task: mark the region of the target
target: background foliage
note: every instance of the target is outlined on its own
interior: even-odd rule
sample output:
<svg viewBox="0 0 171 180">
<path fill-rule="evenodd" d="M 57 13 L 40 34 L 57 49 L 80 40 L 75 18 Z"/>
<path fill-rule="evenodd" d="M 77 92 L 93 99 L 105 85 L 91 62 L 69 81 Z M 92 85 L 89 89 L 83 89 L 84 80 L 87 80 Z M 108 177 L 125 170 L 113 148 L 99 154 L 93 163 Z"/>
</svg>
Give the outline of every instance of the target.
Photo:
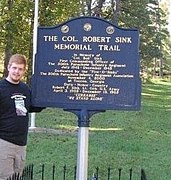
<svg viewBox="0 0 171 180">
<path fill-rule="evenodd" d="M 168 16 L 168 2 L 159 5 L 158 0 L 113 0 L 109 1 L 103 0 L 79 0 L 81 1 L 73 0 L 64 0 L 60 1 L 54 0 L 40 0 L 39 5 L 39 26 L 53 26 L 63 22 L 73 17 L 84 16 L 99 16 L 119 25 L 120 27 L 129 28 L 138 28 L 140 32 L 140 55 L 143 74 L 156 74 L 163 76 L 163 73 L 167 73 L 170 71 L 171 59 L 171 48 L 169 34 L 166 27 Z M 29 61 L 28 73 L 26 76 L 27 83 L 29 81 L 32 69 L 32 53 L 33 49 L 32 45 L 34 10 L 34 0 L 1 0 L 0 3 L 0 72 L 0 77 L 5 76 L 7 72 L 5 68 L 8 62 L 10 56 L 14 53 L 20 53 L 24 54 L 28 57 Z"/>
</svg>

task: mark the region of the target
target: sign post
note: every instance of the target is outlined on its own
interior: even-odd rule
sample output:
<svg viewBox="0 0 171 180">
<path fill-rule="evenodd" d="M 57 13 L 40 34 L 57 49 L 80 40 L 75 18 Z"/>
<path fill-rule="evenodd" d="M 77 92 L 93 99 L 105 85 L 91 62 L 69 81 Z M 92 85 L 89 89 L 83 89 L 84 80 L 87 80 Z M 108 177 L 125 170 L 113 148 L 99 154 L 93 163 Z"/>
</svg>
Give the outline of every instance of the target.
<svg viewBox="0 0 171 180">
<path fill-rule="evenodd" d="M 35 62 L 35 69 L 32 81 L 32 89 L 33 93 L 32 98 L 33 105 L 41 107 L 57 107 L 76 114 L 78 118 L 78 124 L 79 128 L 78 135 L 77 172 L 77 180 L 87 180 L 88 156 L 88 138 L 90 118 L 94 113 L 103 112 L 106 110 L 140 110 L 141 83 L 139 73 L 140 64 L 139 59 L 139 33 L 137 29 L 123 29 L 103 19 L 95 17 L 80 17 L 68 21 L 55 27 L 38 27 L 38 39 L 37 52 Z"/>
<path fill-rule="evenodd" d="M 78 118 L 78 128 L 79 126 L 78 134 L 78 144 L 77 161 L 77 180 L 87 180 L 88 161 L 88 148 L 89 130 L 89 119 L 87 110 L 83 110 L 80 112 L 80 116 Z"/>
<path fill-rule="evenodd" d="M 78 133 L 78 142 L 77 159 L 77 172 L 76 179 L 79 180 L 87 180 L 88 162 L 88 145 L 89 135 L 90 117 L 94 114 L 100 112 L 105 112 L 103 111 L 87 111 L 86 109 L 78 110 L 79 111 L 73 110 L 67 110 L 66 108 L 66 111 L 69 111 L 77 115 L 78 119 L 78 128 L 79 126 Z"/>
<path fill-rule="evenodd" d="M 79 180 L 87 180 L 88 161 L 88 143 L 89 131 L 88 127 L 79 127 L 78 136 L 78 143 L 77 160 L 77 175 L 76 179 Z"/>
</svg>

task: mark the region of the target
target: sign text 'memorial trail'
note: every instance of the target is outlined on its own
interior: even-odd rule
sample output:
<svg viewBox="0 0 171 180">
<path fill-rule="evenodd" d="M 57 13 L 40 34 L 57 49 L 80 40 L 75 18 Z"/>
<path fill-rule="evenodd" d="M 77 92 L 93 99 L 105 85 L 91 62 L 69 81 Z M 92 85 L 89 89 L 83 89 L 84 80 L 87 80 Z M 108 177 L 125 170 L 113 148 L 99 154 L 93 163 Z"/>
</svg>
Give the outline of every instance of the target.
<svg viewBox="0 0 171 180">
<path fill-rule="evenodd" d="M 94 17 L 80 17 L 68 21 L 55 27 L 38 27 L 38 38 L 37 53 L 35 63 L 35 69 L 32 83 L 33 85 L 33 102 L 35 106 L 56 107 L 67 109 L 108 110 L 106 109 L 123 110 L 140 110 L 140 104 L 141 84 L 139 74 L 139 33 L 137 29 L 123 29 L 116 26 L 105 20 Z"/>
</svg>

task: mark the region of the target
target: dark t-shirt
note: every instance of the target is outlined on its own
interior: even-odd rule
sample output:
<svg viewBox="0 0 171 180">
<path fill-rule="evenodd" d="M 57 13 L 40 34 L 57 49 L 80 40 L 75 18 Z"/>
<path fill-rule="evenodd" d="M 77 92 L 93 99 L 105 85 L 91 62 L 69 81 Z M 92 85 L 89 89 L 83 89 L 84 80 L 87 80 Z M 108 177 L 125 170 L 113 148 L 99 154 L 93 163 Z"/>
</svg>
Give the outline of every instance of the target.
<svg viewBox="0 0 171 180">
<path fill-rule="evenodd" d="M 12 143 L 22 146 L 26 145 L 27 142 L 28 124 L 29 119 L 28 114 L 31 104 L 31 93 L 29 88 L 26 84 L 21 82 L 18 84 L 12 84 L 5 79 L 1 81 L 0 82 L 0 138 Z"/>
</svg>

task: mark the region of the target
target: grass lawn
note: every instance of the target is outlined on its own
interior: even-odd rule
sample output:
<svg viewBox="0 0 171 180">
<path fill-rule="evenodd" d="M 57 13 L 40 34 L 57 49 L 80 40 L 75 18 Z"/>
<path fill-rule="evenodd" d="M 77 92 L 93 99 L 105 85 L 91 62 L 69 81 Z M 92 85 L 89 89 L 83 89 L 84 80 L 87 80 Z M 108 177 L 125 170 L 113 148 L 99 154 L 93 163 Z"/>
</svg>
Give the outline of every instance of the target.
<svg viewBox="0 0 171 180">
<path fill-rule="evenodd" d="M 140 169 L 144 168 L 149 180 L 171 180 L 171 82 L 163 81 L 153 81 L 152 83 L 142 84 L 142 104 L 141 111 L 136 112 L 134 111 L 108 111 L 94 115 L 91 119 L 89 134 L 89 156 L 88 160 L 89 168 L 89 178 L 93 171 L 91 170 L 98 166 L 101 178 L 101 180 L 105 180 L 107 169 L 110 166 L 113 172 L 111 179 L 118 179 L 118 168 L 122 168 L 124 173 L 123 180 L 128 179 L 129 169 L 133 167 L 133 180 L 140 179 Z M 39 127 L 51 128 L 63 131 L 59 134 L 39 133 L 29 133 L 27 153 L 27 164 L 34 163 L 37 167 L 44 163 L 47 168 L 47 177 L 49 172 L 48 168 L 54 164 L 62 168 L 65 164 L 73 169 L 77 162 L 77 117 L 72 113 L 63 111 L 62 109 L 54 109 L 48 108 L 36 115 L 36 126 Z"/>
</svg>

